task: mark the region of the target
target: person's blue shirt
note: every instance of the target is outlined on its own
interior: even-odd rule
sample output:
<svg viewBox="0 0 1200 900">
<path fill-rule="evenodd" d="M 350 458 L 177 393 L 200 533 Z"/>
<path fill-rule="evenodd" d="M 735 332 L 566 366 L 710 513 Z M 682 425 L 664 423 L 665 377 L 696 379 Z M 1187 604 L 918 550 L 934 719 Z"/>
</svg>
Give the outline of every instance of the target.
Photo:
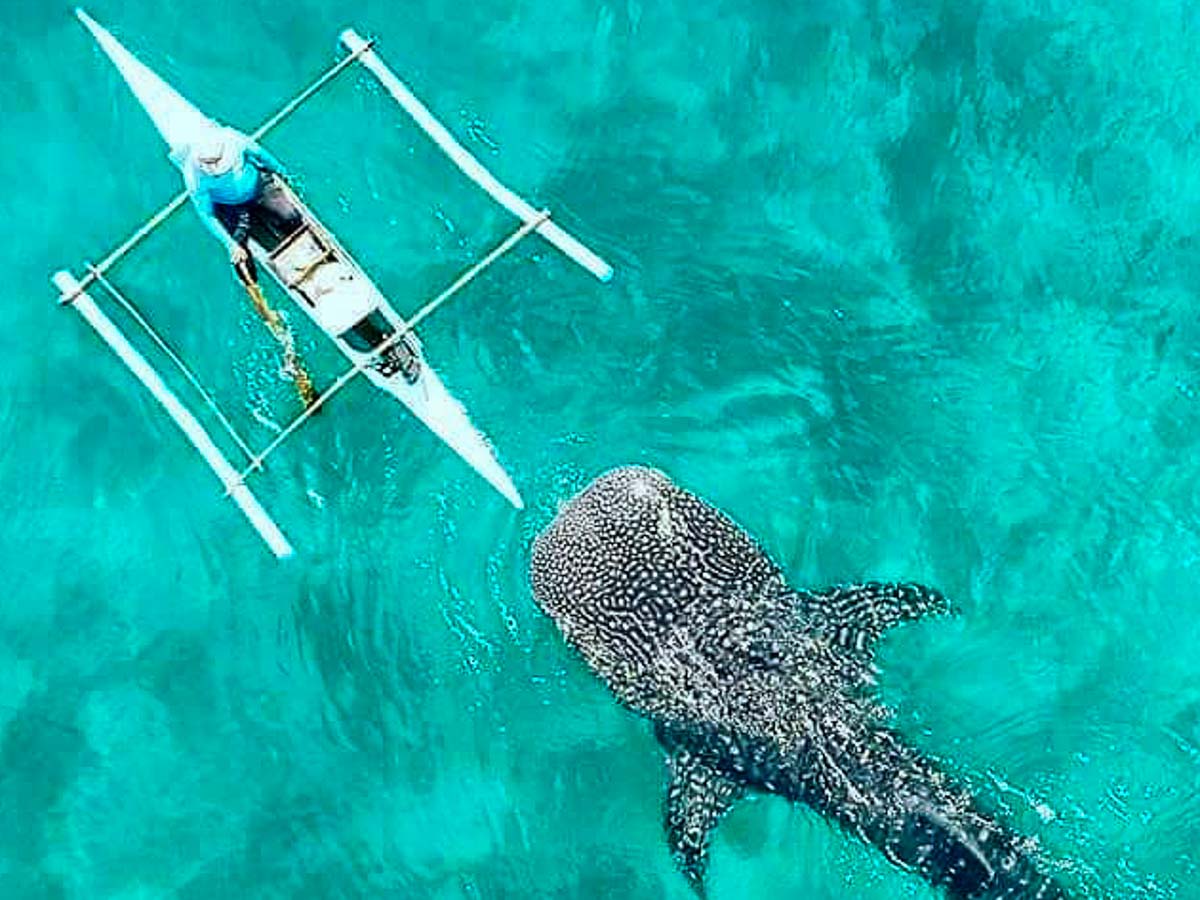
<svg viewBox="0 0 1200 900">
<path fill-rule="evenodd" d="M 214 205 L 238 205 L 250 202 L 258 196 L 262 187 L 262 172 L 285 174 L 283 167 L 275 157 L 251 139 L 226 127 L 221 137 L 219 146 L 223 154 L 219 173 L 215 173 L 201 161 L 206 153 L 215 155 L 214 141 L 210 140 L 201 150 L 190 153 L 183 166 L 184 179 L 194 208 L 207 228 L 228 250 L 232 248 L 233 239 L 216 214 Z"/>
</svg>

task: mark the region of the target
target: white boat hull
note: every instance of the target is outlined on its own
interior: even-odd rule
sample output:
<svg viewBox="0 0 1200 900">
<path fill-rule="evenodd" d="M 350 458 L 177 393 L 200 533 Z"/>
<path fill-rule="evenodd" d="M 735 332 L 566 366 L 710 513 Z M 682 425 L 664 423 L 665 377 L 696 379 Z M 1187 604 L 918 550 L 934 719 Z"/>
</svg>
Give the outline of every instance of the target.
<svg viewBox="0 0 1200 900">
<path fill-rule="evenodd" d="M 498 461 L 488 439 L 471 423 L 463 406 L 452 396 L 428 362 L 414 332 L 405 337 L 403 351 L 415 354 L 416 379 L 410 382 L 401 371 L 390 374 L 376 364 L 376 354 L 371 350 L 357 349 L 346 338 L 348 332 L 371 313 L 379 313 L 389 329 L 379 336 L 386 337 L 408 325 L 347 251 L 291 190 L 287 189 L 293 203 L 301 212 L 304 222 L 298 232 L 269 254 L 259 245 L 250 243 L 256 259 L 296 304 L 331 338 L 348 360 L 356 365 L 365 364 L 364 373 L 373 384 L 396 398 L 519 510 L 524 504 L 513 482 Z"/>
</svg>

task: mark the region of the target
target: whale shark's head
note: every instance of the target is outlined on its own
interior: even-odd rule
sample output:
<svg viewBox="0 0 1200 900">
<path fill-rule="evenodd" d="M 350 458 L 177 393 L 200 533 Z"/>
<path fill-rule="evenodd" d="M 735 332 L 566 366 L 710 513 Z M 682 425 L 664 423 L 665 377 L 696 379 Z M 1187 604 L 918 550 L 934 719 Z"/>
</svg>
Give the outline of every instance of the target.
<svg viewBox="0 0 1200 900">
<path fill-rule="evenodd" d="M 530 565 L 534 599 L 611 688 L 628 701 L 635 682 L 659 681 L 684 646 L 707 651 L 738 637 L 738 626 L 761 620 L 761 604 L 784 588 L 781 574 L 749 536 L 715 508 L 675 484 L 660 471 L 640 467 L 624 467 L 601 476 L 568 503 L 535 542 Z"/>
</svg>

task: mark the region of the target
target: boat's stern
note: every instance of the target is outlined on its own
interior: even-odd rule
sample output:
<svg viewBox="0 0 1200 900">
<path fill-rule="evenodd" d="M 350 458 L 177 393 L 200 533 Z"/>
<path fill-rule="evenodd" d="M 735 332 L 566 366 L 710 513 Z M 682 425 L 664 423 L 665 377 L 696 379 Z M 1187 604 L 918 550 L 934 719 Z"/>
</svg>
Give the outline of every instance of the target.
<svg viewBox="0 0 1200 900">
<path fill-rule="evenodd" d="M 364 373 L 373 384 L 397 398 L 519 510 L 524 502 L 484 435 L 471 423 L 462 405 L 450 394 L 434 370 L 425 361 L 419 340 L 413 332 L 404 333 L 407 323 L 389 306 L 373 283 L 355 266 L 327 234 L 309 222 L 270 254 L 261 256 L 272 274 L 351 361 L 363 367 Z"/>
</svg>

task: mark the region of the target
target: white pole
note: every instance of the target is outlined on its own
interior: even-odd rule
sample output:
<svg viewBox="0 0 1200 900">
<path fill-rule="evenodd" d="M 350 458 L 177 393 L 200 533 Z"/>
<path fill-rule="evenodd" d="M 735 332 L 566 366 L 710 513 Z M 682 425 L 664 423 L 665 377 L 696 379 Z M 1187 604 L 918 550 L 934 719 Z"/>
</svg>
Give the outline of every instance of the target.
<svg viewBox="0 0 1200 900">
<path fill-rule="evenodd" d="M 354 29 L 345 29 L 340 36 L 341 43 L 367 67 L 400 105 L 465 174 L 503 206 L 526 223 L 540 215 L 539 211 L 501 183 L 468 152 L 457 141 L 387 66 Z M 537 229 L 539 234 L 602 281 L 608 281 L 612 275 L 611 266 L 552 221 L 545 221 Z"/>
<path fill-rule="evenodd" d="M 51 279 L 63 296 L 74 296 L 72 305 L 110 347 L 166 410 L 209 465 L 242 511 L 278 559 L 292 556 L 293 550 L 288 541 L 196 419 L 180 402 L 154 370 L 99 308 L 70 272 L 58 271 Z"/>
</svg>

